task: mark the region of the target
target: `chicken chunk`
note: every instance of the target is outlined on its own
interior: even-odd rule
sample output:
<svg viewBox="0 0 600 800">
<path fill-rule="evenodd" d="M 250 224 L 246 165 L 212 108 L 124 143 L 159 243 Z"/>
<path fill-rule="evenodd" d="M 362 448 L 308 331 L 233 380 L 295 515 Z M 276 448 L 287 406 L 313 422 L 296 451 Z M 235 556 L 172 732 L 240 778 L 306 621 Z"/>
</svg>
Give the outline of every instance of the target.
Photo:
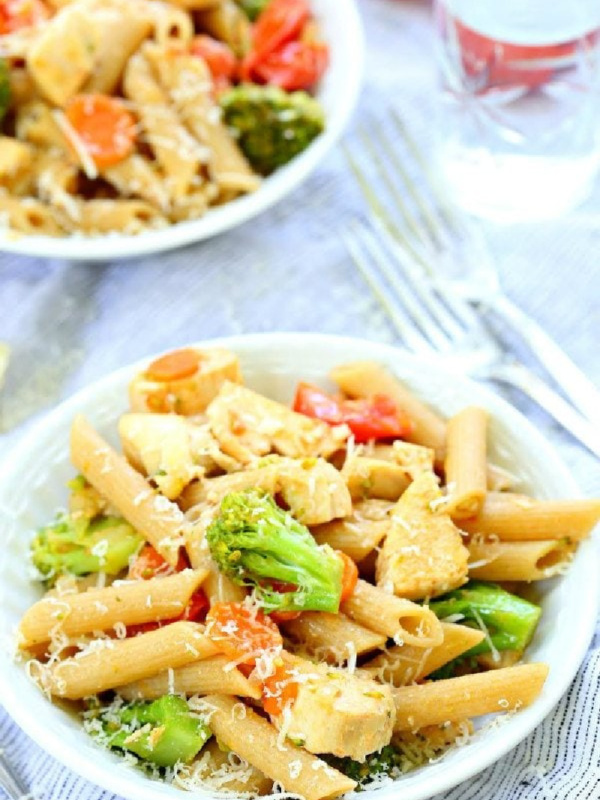
<svg viewBox="0 0 600 800">
<path fill-rule="evenodd" d="M 352 558 L 357 564 L 367 557 L 380 543 L 385 536 L 391 524 L 389 513 L 393 505 L 387 501 L 372 499 L 355 504 L 351 514 L 343 519 L 339 519 L 314 527 L 311 531 L 318 544 L 328 544 L 334 549 L 342 551 Z"/>
<path fill-rule="evenodd" d="M 255 468 L 207 479 L 190 485 L 183 493 L 179 502 L 180 506 L 186 511 L 197 505 L 204 504 L 218 506 L 227 494 L 252 488 L 259 488 L 275 496 L 278 489 L 276 464 L 266 459 L 265 463 Z"/>
<path fill-rule="evenodd" d="M 316 457 L 320 456 L 327 457 L 343 447 L 349 435 L 349 430 L 346 425 L 331 426 L 293 411 L 282 404 L 256 393 L 245 387 L 226 382 L 208 408 L 207 413 L 212 430 L 225 452 L 243 463 L 249 463 L 254 459 L 272 452 L 294 458 Z"/>
<path fill-rule="evenodd" d="M 435 596 L 458 587 L 467 580 L 469 552 L 463 543 L 460 532 L 446 513 L 442 509 L 442 494 L 433 473 L 422 473 L 410 486 L 393 509 L 391 525 L 377 558 L 376 577 L 379 586 L 402 597 L 415 600 Z"/>
<path fill-rule="evenodd" d="M 391 445 L 384 445 L 378 444 L 373 447 L 373 457 L 384 460 L 388 460 L 403 468 L 407 475 L 413 480 L 423 472 L 434 472 L 434 464 L 435 452 L 430 448 L 396 439 Z"/>
<path fill-rule="evenodd" d="M 307 525 L 316 525 L 349 515 L 352 510 L 352 501 L 347 487 L 339 471 L 323 459 L 306 458 L 301 460 L 281 459 L 277 469 L 277 489 L 288 506 L 292 515 L 299 521 Z"/>
<path fill-rule="evenodd" d="M 157 412 L 161 413 L 174 412 L 187 416 L 197 414 L 204 411 L 218 393 L 224 382 L 241 383 L 241 374 L 239 361 L 236 355 L 229 351 L 221 348 L 208 348 L 204 351 L 189 347 L 199 355 L 198 367 L 194 373 L 178 379 L 159 380 L 147 371 L 135 376 L 129 387 L 129 395 L 131 410 L 137 412 Z"/>
<path fill-rule="evenodd" d="M 368 498 L 377 498 L 396 502 L 410 483 L 410 478 L 404 468 L 391 461 L 359 455 L 352 455 L 346 461 L 341 471 L 353 500 L 364 500 Z"/>
<path fill-rule="evenodd" d="M 119 432 L 125 455 L 133 466 L 155 481 L 161 492 L 170 499 L 176 499 L 188 484 L 195 479 L 222 470 L 239 468 L 239 464 L 221 452 L 207 425 L 195 425 L 185 418 L 174 414 L 133 413 L 123 415 L 119 421 Z"/>
<path fill-rule="evenodd" d="M 379 750 L 391 741 L 395 717 L 395 708 L 390 687 L 365 678 L 329 668 L 324 670 L 321 665 L 311 665 L 311 671 L 301 677 L 296 698 L 285 721 L 288 738 L 301 743 L 311 753 L 330 753 L 339 757 L 348 756 L 358 761 L 364 761 L 368 754 Z"/>
</svg>

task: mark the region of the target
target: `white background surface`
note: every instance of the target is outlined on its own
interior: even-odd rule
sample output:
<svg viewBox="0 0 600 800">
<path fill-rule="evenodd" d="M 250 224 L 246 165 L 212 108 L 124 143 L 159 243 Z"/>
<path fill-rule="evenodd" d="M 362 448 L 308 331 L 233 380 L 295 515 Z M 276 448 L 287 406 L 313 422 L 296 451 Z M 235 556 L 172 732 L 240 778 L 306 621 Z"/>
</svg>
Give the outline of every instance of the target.
<svg viewBox="0 0 600 800">
<path fill-rule="evenodd" d="M 113 369 L 149 353 L 196 339 L 254 331 L 307 330 L 357 335 L 386 342 L 394 341 L 393 332 L 352 266 L 337 233 L 364 208 L 338 147 L 305 185 L 276 208 L 230 234 L 193 247 L 137 262 L 114 262 L 105 266 L 27 259 L 0 253 L 0 339 L 12 344 L 14 355 L 5 391 L 0 396 L 0 447 L 9 459 L 11 445 L 24 428 L 15 426 Z M 600 323 L 600 190 L 597 186 L 594 197 L 568 219 L 544 225 L 485 228 L 508 294 L 547 328 L 598 385 L 600 381 L 598 338 Z M 447 796 L 448 800 L 551 800 L 596 800 L 600 797 L 599 728 L 600 643 L 598 637 L 588 663 L 557 712 L 508 758 Z M 429 144 L 434 81 L 428 4 L 403 0 L 359 0 L 367 30 L 367 81 L 351 137 L 359 124 L 384 113 L 385 106 L 393 103 L 405 113 L 424 146 Z M 0 712 L 0 745 L 16 760 L 28 785 L 41 786 L 46 800 L 107 800 L 108 796 L 71 775 L 36 749 Z M 508 396 L 558 448 L 585 493 L 600 495 L 600 466 L 517 393 Z M 535 365 L 515 337 L 507 337 L 523 359 Z"/>
</svg>

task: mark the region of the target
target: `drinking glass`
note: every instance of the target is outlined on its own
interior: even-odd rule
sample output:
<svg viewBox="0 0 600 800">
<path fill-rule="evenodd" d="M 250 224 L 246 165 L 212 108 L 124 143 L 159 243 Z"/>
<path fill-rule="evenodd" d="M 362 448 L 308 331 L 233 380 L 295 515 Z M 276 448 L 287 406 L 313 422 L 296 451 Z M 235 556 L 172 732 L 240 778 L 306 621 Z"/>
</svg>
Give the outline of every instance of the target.
<svg viewBox="0 0 600 800">
<path fill-rule="evenodd" d="M 560 215 L 579 204 L 591 191 L 600 161 L 600 0 L 435 0 L 438 60 L 441 85 L 437 131 L 438 168 L 454 200 L 471 213 L 501 222 L 544 219 Z"/>
</svg>

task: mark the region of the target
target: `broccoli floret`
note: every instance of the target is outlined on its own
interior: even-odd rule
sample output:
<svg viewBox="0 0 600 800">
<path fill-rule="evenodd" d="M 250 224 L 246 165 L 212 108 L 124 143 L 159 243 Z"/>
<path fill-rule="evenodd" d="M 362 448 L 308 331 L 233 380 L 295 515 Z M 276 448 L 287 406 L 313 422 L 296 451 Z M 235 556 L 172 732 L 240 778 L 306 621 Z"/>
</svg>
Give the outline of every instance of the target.
<svg viewBox="0 0 600 800">
<path fill-rule="evenodd" d="M 531 641 L 541 614 L 540 607 L 506 591 L 496 584 L 476 581 L 471 581 L 464 587 L 453 591 L 429 603 L 430 609 L 441 619 L 458 614 L 462 615 L 460 622 L 479 629 L 482 623 L 487 629 L 493 646 L 499 651 L 508 650 L 522 651 Z M 468 657 L 492 651 L 487 638 L 460 657 Z"/>
<path fill-rule="evenodd" d="M 400 777 L 407 769 L 407 759 L 400 750 L 390 744 L 385 746 L 379 751 L 368 756 L 364 762 L 359 762 L 347 757 L 342 758 L 325 754 L 319 756 L 332 766 L 358 783 L 357 791 L 363 790 L 364 786 L 372 781 L 387 777 L 394 779 Z"/>
<path fill-rule="evenodd" d="M 237 0 L 238 4 L 246 14 L 251 21 L 255 21 L 258 17 L 271 1 L 272 0 Z"/>
<path fill-rule="evenodd" d="M 9 66 L 5 59 L 0 57 L 0 123 L 1 123 L 9 108 L 11 99 L 10 76 Z"/>
<path fill-rule="evenodd" d="M 187 702 L 183 698 L 172 695 L 166 695 L 153 702 L 137 702 L 124 705 L 115 711 L 114 707 L 100 708 L 92 715 L 100 720 L 106 743 L 109 747 L 129 751 L 141 758 L 160 767 L 170 767 L 178 763 L 188 763 L 194 758 L 211 736 L 211 732 L 205 722 L 190 712 Z M 90 712 L 86 716 L 90 719 Z"/>
<path fill-rule="evenodd" d="M 31 557 L 34 565 L 51 585 L 58 576 L 65 573 L 79 576 L 102 571 L 110 575 L 115 575 L 128 566 L 129 559 L 140 547 L 144 540 L 123 518 L 111 516 L 99 517 L 92 520 L 74 514 L 60 513 L 55 521 L 39 530 L 31 545 Z"/>
<path fill-rule="evenodd" d="M 242 84 L 225 92 L 220 98 L 224 119 L 253 168 L 262 175 L 268 175 L 291 160 L 307 148 L 310 144 L 324 129 L 324 114 L 319 102 L 306 93 L 301 91 L 289 93 L 275 86 L 262 86 L 250 84 Z"/>
<path fill-rule="evenodd" d="M 270 495 L 256 489 L 250 489 L 245 491 L 230 493 L 222 501 L 219 515 L 207 530 L 207 539 L 212 555 L 220 569 L 238 584 L 254 587 L 256 596 L 267 611 L 300 610 L 317 610 L 335 613 L 339 610 L 342 585 L 343 563 L 328 545 L 317 545 L 309 530 L 276 504 Z"/>
</svg>

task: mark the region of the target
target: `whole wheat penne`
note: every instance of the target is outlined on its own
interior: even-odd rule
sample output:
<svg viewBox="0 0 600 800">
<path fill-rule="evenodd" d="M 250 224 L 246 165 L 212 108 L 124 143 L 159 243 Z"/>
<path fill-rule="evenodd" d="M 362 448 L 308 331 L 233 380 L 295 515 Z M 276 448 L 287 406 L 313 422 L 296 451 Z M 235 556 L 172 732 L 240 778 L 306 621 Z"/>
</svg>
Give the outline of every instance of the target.
<svg viewBox="0 0 600 800">
<path fill-rule="evenodd" d="M 450 722 L 497 712 L 504 712 L 529 706 L 537 697 L 541 691 L 549 670 L 547 664 L 533 663 L 418 685 L 401 687 L 393 690 L 396 712 L 395 731 L 416 730 L 426 726 Z"/>
<path fill-rule="evenodd" d="M 203 748 L 201 757 L 196 759 L 187 765 L 182 765 L 177 771 L 172 783 L 179 788 L 197 791 L 199 781 L 204 789 L 213 790 L 219 793 L 227 792 L 235 796 L 245 797 L 246 795 L 257 796 L 271 793 L 273 786 L 273 781 L 247 762 L 231 751 L 222 749 L 214 737 Z"/>
<path fill-rule="evenodd" d="M 251 682 L 236 668 L 225 669 L 230 662 L 225 656 L 218 655 L 169 671 L 163 672 L 151 677 L 117 687 L 116 692 L 128 700 L 153 700 L 170 693 L 181 694 L 188 696 L 201 695 L 217 692 L 221 694 L 242 696 L 260 700 L 261 692 L 259 685 Z"/>
<path fill-rule="evenodd" d="M 365 500 L 369 498 L 375 498 L 395 502 L 410 484 L 411 478 L 401 466 L 388 460 L 365 457 L 360 455 L 355 455 L 347 459 L 341 472 L 353 500 Z"/>
<path fill-rule="evenodd" d="M 443 637 L 441 623 L 433 612 L 426 607 L 395 596 L 363 580 L 359 580 L 352 595 L 341 606 L 341 611 L 349 617 L 367 628 L 386 635 L 397 642 L 422 648 L 432 648 L 442 643 Z"/>
<path fill-rule="evenodd" d="M 179 621 L 150 632 L 122 640 L 97 640 L 103 644 L 47 667 L 41 667 L 40 682 L 51 694 L 71 699 L 78 699 L 149 677 L 168 669 L 174 669 L 217 654 L 217 649 L 211 640 L 205 635 L 203 626 L 191 622 Z"/>
<path fill-rule="evenodd" d="M 141 475 L 99 435 L 85 418 L 80 415 L 75 418 L 71 430 L 71 461 L 90 483 L 119 510 L 122 515 L 133 527 L 142 532 L 159 553 L 174 567 L 177 563 L 180 548 L 184 543 L 183 536 L 188 525 L 183 514 L 177 505 L 157 493 L 147 480 Z"/>
<path fill-rule="evenodd" d="M 464 625 L 442 622 L 443 640 L 439 645 L 426 649 L 407 644 L 390 648 L 363 665 L 362 670 L 366 671 L 373 677 L 396 686 L 402 686 L 419 681 L 436 670 L 481 642 L 485 637 L 482 631 L 472 629 Z"/>
<path fill-rule="evenodd" d="M 27 610 L 20 624 L 20 646 L 25 649 L 50 640 L 57 630 L 68 636 L 76 636 L 97 630 L 104 631 L 119 625 L 134 625 L 177 617 L 184 611 L 192 595 L 202 583 L 208 574 L 207 570 L 186 570 L 171 576 L 141 581 L 134 581 L 69 595 L 44 597 Z"/>
<path fill-rule="evenodd" d="M 341 663 L 352 658 L 354 654 L 359 655 L 384 647 L 386 642 L 386 635 L 370 630 L 350 620 L 343 614 L 332 614 L 321 612 L 305 612 L 297 619 L 284 624 L 285 631 L 291 638 L 305 646 L 309 651 L 330 662 Z"/>
<path fill-rule="evenodd" d="M 272 779 L 282 784 L 285 790 L 302 796 L 308 800 L 325 800 L 336 797 L 354 788 L 355 782 L 304 750 L 289 744 L 281 744 L 278 732 L 272 725 L 249 708 L 236 703 L 234 699 L 221 695 L 209 695 L 204 700 L 210 711 L 208 724 L 219 741 Z M 295 761 L 296 769 L 290 770 L 290 761 Z"/>
<path fill-rule="evenodd" d="M 537 500 L 520 494 L 489 492 L 480 512 L 474 519 L 461 520 L 460 527 L 467 532 L 495 536 L 502 540 L 543 540 L 568 538 L 574 540 L 579 540 L 588 536 L 600 519 L 600 499 L 550 500 Z"/>
<path fill-rule="evenodd" d="M 403 411 L 408 415 L 411 421 L 411 429 L 406 437 L 408 441 L 431 448 L 435 451 L 437 461 L 442 463 L 445 456 L 446 438 L 446 422 L 418 399 L 390 372 L 381 365 L 373 362 L 355 362 L 336 367 L 331 373 L 331 377 L 345 393 L 352 397 L 363 397 L 378 394 L 386 395 Z"/>
<path fill-rule="evenodd" d="M 447 512 L 456 520 L 471 517 L 478 513 L 485 498 L 487 487 L 487 429 L 488 413 L 483 409 L 472 406 L 464 409 L 452 417 L 447 423 L 447 449 L 445 461 L 445 473 L 448 496 Z"/>
<path fill-rule="evenodd" d="M 563 572 L 565 568 L 571 561 L 576 545 L 565 540 L 534 541 L 530 542 L 520 541 L 509 542 L 497 541 L 486 541 L 476 537 L 468 543 L 469 555 L 469 577 L 493 581 L 530 581 L 546 579 Z"/>
</svg>

